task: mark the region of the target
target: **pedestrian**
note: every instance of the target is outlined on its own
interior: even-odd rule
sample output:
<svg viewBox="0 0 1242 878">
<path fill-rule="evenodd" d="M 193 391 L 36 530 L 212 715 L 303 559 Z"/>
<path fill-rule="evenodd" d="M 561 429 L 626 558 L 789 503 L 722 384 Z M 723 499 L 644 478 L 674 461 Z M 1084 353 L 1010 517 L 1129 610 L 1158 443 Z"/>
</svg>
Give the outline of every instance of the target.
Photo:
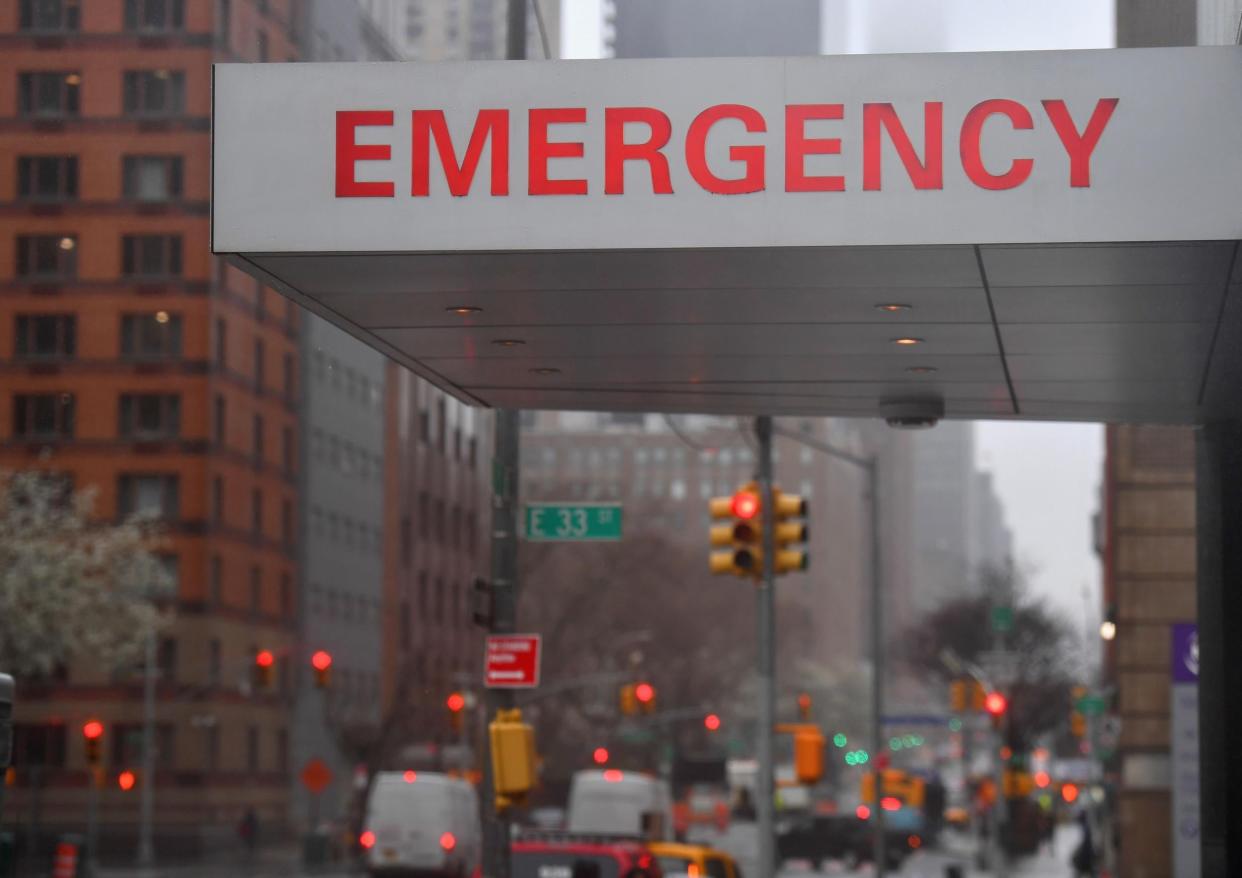
<svg viewBox="0 0 1242 878">
<path fill-rule="evenodd" d="M 1078 813 L 1078 820 L 1082 833 L 1079 843 L 1074 850 L 1071 858 L 1071 862 L 1076 878 L 1094 878 L 1096 871 L 1096 855 L 1092 835 L 1089 816 L 1085 808 Z"/>
<path fill-rule="evenodd" d="M 248 859 L 253 859 L 256 851 L 259 831 L 257 815 L 252 806 L 247 806 L 240 819 L 237 826 L 237 833 L 247 853 Z"/>
</svg>

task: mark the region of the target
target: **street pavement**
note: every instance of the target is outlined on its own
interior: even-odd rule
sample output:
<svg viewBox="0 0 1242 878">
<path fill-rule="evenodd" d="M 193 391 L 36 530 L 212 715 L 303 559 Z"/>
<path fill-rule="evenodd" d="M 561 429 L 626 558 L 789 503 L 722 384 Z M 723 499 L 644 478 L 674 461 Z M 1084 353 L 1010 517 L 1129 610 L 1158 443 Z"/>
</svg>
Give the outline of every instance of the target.
<svg viewBox="0 0 1242 878">
<path fill-rule="evenodd" d="M 307 871 L 301 869 L 296 851 L 290 850 L 271 850 L 252 860 L 241 857 L 226 863 L 154 868 L 150 870 L 101 868 L 96 878 L 303 878 L 356 878 L 362 873 L 345 865 Z M 886 875 L 896 878 L 945 878 L 947 867 L 956 863 L 962 867 L 961 878 L 993 878 L 994 872 L 973 868 L 973 842 L 962 836 L 947 832 L 939 848 L 920 850 L 908 858 L 900 870 L 889 870 Z M 1059 828 L 1049 848 L 1032 857 L 1023 858 L 1011 863 L 1007 872 L 1008 878 L 1069 878 L 1073 873 L 1068 861 L 1079 837 L 1077 829 L 1071 825 Z M 712 832 L 698 840 L 726 850 L 738 860 L 744 878 L 757 876 L 757 829 L 755 824 L 735 821 L 724 834 Z M 777 878 L 819 878 L 826 875 L 835 878 L 872 878 L 874 871 L 868 863 L 852 871 L 839 863 L 830 863 L 818 872 L 809 863 L 789 862 L 778 871 Z"/>
</svg>

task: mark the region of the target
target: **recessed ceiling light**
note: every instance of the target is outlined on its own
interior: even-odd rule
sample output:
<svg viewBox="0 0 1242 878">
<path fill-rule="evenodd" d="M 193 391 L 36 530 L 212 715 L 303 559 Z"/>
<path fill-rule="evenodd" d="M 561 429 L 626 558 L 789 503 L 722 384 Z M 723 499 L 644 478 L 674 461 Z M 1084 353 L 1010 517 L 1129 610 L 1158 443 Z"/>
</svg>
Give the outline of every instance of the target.
<svg viewBox="0 0 1242 878">
<path fill-rule="evenodd" d="M 76 245 L 75 239 L 68 236 L 60 238 L 59 245 L 60 249 L 67 251 L 73 250 Z"/>
<path fill-rule="evenodd" d="M 168 312 L 160 309 L 154 316 L 157 323 L 164 324 L 168 323 L 170 318 Z"/>
<path fill-rule="evenodd" d="M 462 305 L 460 306 L 449 306 L 444 310 L 460 315 L 466 315 L 480 313 L 484 310 L 477 306 Z"/>
<path fill-rule="evenodd" d="M 498 339 L 494 339 L 491 343 L 494 345 L 505 347 L 509 347 L 525 345 L 526 343 L 524 339 L 508 338 L 502 338 Z"/>
<path fill-rule="evenodd" d="M 551 375 L 560 373 L 561 369 L 554 367 L 537 367 L 530 369 L 530 372 L 537 375 Z"/>
<path fill-rule="evenodd" d="M 903 303 L 880 303 L 875 305 L 875 309 L 890 313 L 894 313 L 913 309 L 912 305 Z"/>
<path fill-rule="evenodd" d="M 927 366 L 910 366 L 905 371 L 912 374 L 931 374 L 938 371 L 937 367 Z"/>
<path fill-rule="evenodd" d="M 73 86 L 79 85 L 81 81 L 81 76 L 76 73 L 73 73 L 66 75 L 65 80 L 66 84 Z"/>
<path fill-rule="evenodd" d="M 899 345 L 910 346 L 919 344 L 923 342 L 923 338 L 913 337 L 898 337 L 891 340 L 894 343 Z"/>
</svg>

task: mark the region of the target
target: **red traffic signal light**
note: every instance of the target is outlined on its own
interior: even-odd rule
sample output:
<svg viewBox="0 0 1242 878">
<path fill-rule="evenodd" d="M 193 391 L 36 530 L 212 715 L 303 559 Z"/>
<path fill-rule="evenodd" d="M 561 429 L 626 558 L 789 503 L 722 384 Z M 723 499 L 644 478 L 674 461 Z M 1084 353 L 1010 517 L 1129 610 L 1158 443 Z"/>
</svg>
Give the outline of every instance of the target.
<svg viewBox="0 0 1242 878">
<path fill-rule="evenodd" d="M 607 749 L 603 747 L 597 747 L 593 753 L 593 760 L 596 764 L 603 765 L 607 763 L 609 758 L 609 753 Z"/>
<path fill-rule="evenodd" d="M 117 780 L 119 788 L 123 791 L 129 791 L 136 785 L 136 776 L 134 772 L 129 770 L 125 770 L 120 773 Z"/>
<path fill-rule="evenodd" d="M 731 505 L 733 515 L 739 518 L 748 520 L 753 518 L 760 512 L 761 506 L 760 497 L 754 492 L 743 490 L 733 494 Z"/>
<path fill-rule="evenodd" d="M 1005 713 L 1008 705 L 1007 700 L 1002 693 L 993 691 L 987 694 L 985 701 L 985 710 L 994 717 L 998 717 Z"/>
<path fill-rule="evenodd" d="M 258 667 L 263 668 L 270 668 L 274 665 L 275 659 L 274 654 L 268 650 L 260 650 L 255 657 L 255 662 Z"/>
<path fill-rule="evenodd" d="M 704 725 L 706 729 L 713 732 L 719 730 L 721 726 L 721 720 L 719 716 L 713 713 L 714 714 L 708 714 L 704 719 Z"/>
<path fill-rule="evenodd" d="M 1077 785 L 1070 783 L 1064 783 L 1061 789 L 1061 795 L 1064 801 L 1068 804 L 1072 804 L 1078 798 L 1079 792 Z"/>
<path fill-rule="evenodd" d="M 655 689 L 650 683 L 642 682 L 636 685 L 634 689 L 634 698 L 641 704 L 646 705 L 653 701 L 655 694 Z"/>
<path fill-rule="evenodd" d="M 465 706 L 465 699 L 461 692 L 452 692 L 446 699 L 446 705 L 449 710 L 454 713 L 459 713 Z"/>
<path fill-rule="evenodd" d="M 98 739 L 103 735 L 104 729 L 102 722 L 93 719 L 86 722 L 82 728 L 82 735 L 88 740 L 94 740 Z"/>
<path fill-rule="evenodd" d="M 311 657 L 311 663 L 314 674 L 315 684 L 317 688 L 324 689 L 328 687 L 330 676 L 330 671 L 333 660 L 331 654 L 323 650 L 317 650 Z"/>
</svg>

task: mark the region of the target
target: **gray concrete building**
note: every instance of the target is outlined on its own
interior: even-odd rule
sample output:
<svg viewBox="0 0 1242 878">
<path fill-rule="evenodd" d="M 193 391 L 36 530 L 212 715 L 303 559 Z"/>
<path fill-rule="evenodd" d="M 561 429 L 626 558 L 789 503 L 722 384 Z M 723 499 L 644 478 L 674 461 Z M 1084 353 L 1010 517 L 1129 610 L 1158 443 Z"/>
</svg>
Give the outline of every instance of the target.
<svg viewBox="0 0 1242 878">
<path fill-rule="evenodd" d="M 506 22 L 507 0 L 397 0 L 401 20 L 397 36 L 401 51 L 407 59 L 419 61 L 451 61 L 500 59 L 505 57 L 507 27 Z M 544 58 L 543 39 L 548 40 L 546 57 L 559 58 L 560 34 L 560 0 L 538 0 L 531 4 L 528 20 L 527 46 L 529 58 Z"/>
<path fill-rule="evenodd" d="M 302 324 L 301 451 L 300 571 L 302 576 L 291 749 L 293 821 L 302 828 L 341 816 L 351 791 L 353 764 L 341 751 L 341 735 L 346 727 L 379 724 L 382 660 L 380 632 L 383 602 L 384 477 L 385 465 L 385 359 L 381 354 L 308 312 Z M 309 61 L 381 61 L 399 59 L 391 31 L 391 3 L 330 0 L 310 0 L 302 20 L 303 57 Z M 318 799 L 310 795 L 297 776 L 311 759 L 321 759 L 333 773 L 333 781 Z M 316 689 L 308 667 L 311 654 L 322 649 L 333 655 L 332 686 L 327 692 Z"/>
<path fill-rule="evenodd" d="M 619 58 L 662 57 L 709 57 L 815 55 L 821 51 L 820 0 L 773 0 L 760 6 L 749 0 L 616 0 L 607 11 L 611 33 L 605 33 L 611 54 Z"/>
</svg>

